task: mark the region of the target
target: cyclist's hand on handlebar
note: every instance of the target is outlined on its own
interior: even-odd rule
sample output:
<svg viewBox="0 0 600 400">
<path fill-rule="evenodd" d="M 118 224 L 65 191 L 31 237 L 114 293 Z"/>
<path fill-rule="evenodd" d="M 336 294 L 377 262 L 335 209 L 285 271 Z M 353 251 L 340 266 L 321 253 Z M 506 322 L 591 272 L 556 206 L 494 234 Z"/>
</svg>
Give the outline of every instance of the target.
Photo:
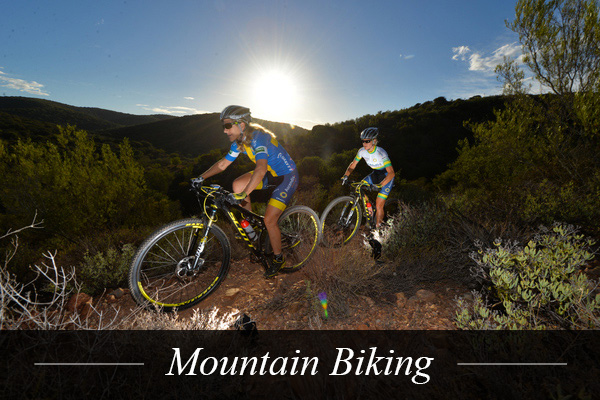
<svg viewBox="0 0 600 400">
<path fill-rule="evenodd" d="M 227 196 L 226 200 L 231 204 L 237 205 L 244 201 L 244 200 L 247 196 L 248 195 L 244 192 L 240 192 L 242 193 L 231 193 Z"/>
<path fill-rule="evenodd" d="M 344 175 L 341 179 L 342 183 L 341 181 L 342 186 L 346 185 L 348 180 L 348 176 Z"/>
<path fill-rule="evenodd" d="M 373 191 L 380 191 L 382 186 L 380 185 L 375 184 L 371 184 L 370 186 L 370 190 Z"/>
<path fill-rule="evenodd" d="M 191 179 L 191 183 L 192 187 L 201 187 L 202 183 L 204 182 L 204 178 L 202 176 L 195 178 Z"/>
</svg>

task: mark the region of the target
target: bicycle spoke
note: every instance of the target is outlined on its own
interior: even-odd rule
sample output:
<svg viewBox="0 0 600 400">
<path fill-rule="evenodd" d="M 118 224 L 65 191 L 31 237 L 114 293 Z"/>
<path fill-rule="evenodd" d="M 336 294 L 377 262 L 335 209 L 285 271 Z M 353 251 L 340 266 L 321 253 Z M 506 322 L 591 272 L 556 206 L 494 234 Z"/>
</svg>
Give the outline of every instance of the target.
<svg viewBox="0 0 600 400">
<path fill-rule="evenodd" d="M 130 286 L 135 299 L 139 301 L 148 301 L 167 310 L 175 307 L 184 308 L 195 303 L 209 294 L 220 282 L 226 274 L 229 264 L 229 243 L 219 227 L 215 227 L 209 232 L 199 259 L 195 260 L 195 250 L 192 245 L 197 237 L 201 237 L 196 220 L 184 220 L 173 224 L 174 228 L 165 228 L 156 232 L 156 238 L 146 244 L 146 248 L 140 249 L 134 260 L 135 267 L 132 271 L 130 279 Z M 200 243 L 198 239 L 196 245 Z"/>
</svg>

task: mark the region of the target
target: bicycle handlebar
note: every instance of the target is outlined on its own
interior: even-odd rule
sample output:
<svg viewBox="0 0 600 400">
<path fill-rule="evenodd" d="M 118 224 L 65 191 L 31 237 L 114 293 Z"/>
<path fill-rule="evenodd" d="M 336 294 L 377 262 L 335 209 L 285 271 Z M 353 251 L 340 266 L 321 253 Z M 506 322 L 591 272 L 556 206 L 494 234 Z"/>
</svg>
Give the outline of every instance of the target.
<svg viewBox="0 0 600 400">
<path fill-rule="evenodd" d="M 362 181 L 348 181 L 347 184 L 355 188 L 361 187 L 365 187 L 367 190 L 374 191 L 378 191 L 379 189 L 376 190 L 371 188 L 371 184 L 364 180 L 360 180 Z"/>
</svg>

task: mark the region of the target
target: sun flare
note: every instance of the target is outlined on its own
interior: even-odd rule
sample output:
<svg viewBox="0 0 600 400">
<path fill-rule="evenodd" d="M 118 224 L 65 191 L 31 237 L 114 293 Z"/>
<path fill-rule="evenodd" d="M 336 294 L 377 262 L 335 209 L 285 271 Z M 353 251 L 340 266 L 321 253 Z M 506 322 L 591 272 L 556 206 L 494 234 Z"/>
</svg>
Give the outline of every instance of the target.
<svg viewBox="0 0 600 400">
<path fill-rule="evenodd" d="M 254 97 L 257 105 L 268 118 L 283 118 L 288 117 L 293 114 L 298 101 L 297 85 L 293 78 L 289 75 L 280 71 L 269 71 L 259 76 L 255 82 L 254 89 Z"/>
</svg>

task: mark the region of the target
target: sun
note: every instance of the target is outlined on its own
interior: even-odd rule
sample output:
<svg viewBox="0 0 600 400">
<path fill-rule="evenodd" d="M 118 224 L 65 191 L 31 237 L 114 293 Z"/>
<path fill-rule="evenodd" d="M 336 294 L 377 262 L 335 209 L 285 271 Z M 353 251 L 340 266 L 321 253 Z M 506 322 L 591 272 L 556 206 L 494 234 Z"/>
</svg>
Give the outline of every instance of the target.
<svg viewBox="0 0 600 400">
<path fill-rule="evenodd" d="M 291 75 L 278 70 L 272 70 L 259 75 L 255 82 L 253 95 L 256 106 L 262 111 L 261 113 L 267 118 L 280 119 L 290 117 L 294 112 L 298 102 L 298 98 L 297 85 Z"/>
</svg>

